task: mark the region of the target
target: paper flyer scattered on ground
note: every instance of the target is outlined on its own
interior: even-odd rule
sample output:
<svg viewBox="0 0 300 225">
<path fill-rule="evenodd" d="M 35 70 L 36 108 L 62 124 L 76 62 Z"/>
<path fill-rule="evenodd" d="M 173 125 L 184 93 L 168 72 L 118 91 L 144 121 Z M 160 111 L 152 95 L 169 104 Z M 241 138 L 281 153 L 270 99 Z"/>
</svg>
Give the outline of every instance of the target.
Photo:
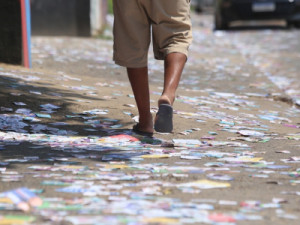
<svg viewBox="0 0 300 225">
<path fill-rule="evenodd" d="M 185 145 L 201 145 L 201 141 L 196 139 L 173 139 L 174 145 L 178 146 Z"/>
<path fill-rule="evenodd" d="M 4 64 L 0 65 L 0 169 L 1 193 L 6 193 L 0 199 L 0 224 L 106 224 L 110 225 L 125 224 L 237 224 L 241 223 L 258 224 L 295 224 L 299 220 L 297 199 L 300 195 L 299 142 L 300 115 L 299 104 L 300 89 L 298 64 L 299 58 L 300 34 L 295 28 L 290 31 L 282 30 L 263 29 L 239 32 L 212 31 L 212 15 L 202 14 L 194 17 L 194 43 L 184 71 L 174 105 L 174 132 L 170 134 L 154 133 L 153 139 L 132 133 L 132 126 L 139 121 L 138 110 L 125 71 L 112 62 L 113 41 L 98 38 L 34 37 L 32 49 L 33 68 L 29 70 Z M 163 64 L 150 56 L 149 61 L 150 101 L 153 120 L 157 111 L 157 101 L 163 90 Z M 104 33 L 111 32 L 108 24 Z M 108 23 L 112 23 L 113 17 L 109 15 Z M 26 184 L 26 189 L 20 188 L 19 184 Z"/>
<path fill-rule="evenodd" d="M 221 188 L 226 188 L 231 186 L 231 184 L 229 183 L 220 182 L 216 182 L 208 180 L 198 180 L 193 182 L 185 183 L 177 185 L 179 188 L 184 187 L 188 187 L 204 189 Z"/>
<path fill-rule="evenodd" d="M 142 158 L 147 159 L 157 159 L 168 158 L 171 156 L 169 155 L 145 155 L 141 156 Z"/>
</svg>

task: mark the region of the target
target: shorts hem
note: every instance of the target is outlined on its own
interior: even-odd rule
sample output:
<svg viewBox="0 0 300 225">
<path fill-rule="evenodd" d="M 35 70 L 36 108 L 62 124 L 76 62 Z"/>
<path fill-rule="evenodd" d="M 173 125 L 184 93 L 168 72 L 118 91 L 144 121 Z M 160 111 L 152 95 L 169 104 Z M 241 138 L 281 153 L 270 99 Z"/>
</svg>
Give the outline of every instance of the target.
<svg viewBox="0 0 300 225">
<path fill-rule="evenodd" d="M 142 68 L 147 67 L 147 63 L 130 63 L 123 61 L 114 59 L 115 64 L 116 64 L 123 67 L 130 68 Z"/>
<path fill-rule="evenodd" d="M 155 54 L 155 59 L 160 60 L 164 60 L 168 54 L 169 55 L 171 53 L 181 53 L 187 56 L 185 57 L 188 57 L 188 52 L 189 52 L 187 48 L 181 48 L 175 47 L 173 48 L 169 48 L 164 50 L 162 54 L 156 55 Z"/>
</svg>

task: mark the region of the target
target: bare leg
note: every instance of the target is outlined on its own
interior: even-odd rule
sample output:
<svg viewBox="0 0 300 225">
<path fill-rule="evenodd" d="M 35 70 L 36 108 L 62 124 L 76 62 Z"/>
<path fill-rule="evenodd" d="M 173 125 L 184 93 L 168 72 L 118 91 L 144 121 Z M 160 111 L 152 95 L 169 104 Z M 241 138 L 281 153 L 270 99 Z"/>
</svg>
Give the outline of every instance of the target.
<svg viewBox="0 0 300 225">
<path fill-rule="evenodd" d="M 180 81 L 181 76 L 186 60 L 186 55 L 179 53 L 172 53 L 166 56 L 165 63 L 164 85 L 164 89 L 162 94 L 158 101 L 159 110 L 156 115 L 155 122 L 155 130 L 159 132 L 168 133 L 172 132 L 173 128 L 173 111 L 172 106 L 175 100 L 175 94 Z"/>
<path fill-rule="evenodd" d="M 165 65 L 164 84 L 164 89 L 162 94 L 160 98 L 159 97 L 158 105 L 163 104 L 168 104 L 173 105 L 173 104 L 175 100 L 175 94 L 180 81 L 181 75 L 186 62 L 187 56 L 181 53 L 171 53 L 166 57 L 165 61 Z"/>
<path fill-rule="evenodd" d="M 139 129 L 140 131 L 149 132 L 153 132 L 153 119 L 150 110 L 150 96 L 149 92 L 148 73 L 148 69 L 149 68 L 146 67 L 142 68 L 127 68 L 127 71 L 129 79 L 137 105 L 139 113 Z"/>
</svg>

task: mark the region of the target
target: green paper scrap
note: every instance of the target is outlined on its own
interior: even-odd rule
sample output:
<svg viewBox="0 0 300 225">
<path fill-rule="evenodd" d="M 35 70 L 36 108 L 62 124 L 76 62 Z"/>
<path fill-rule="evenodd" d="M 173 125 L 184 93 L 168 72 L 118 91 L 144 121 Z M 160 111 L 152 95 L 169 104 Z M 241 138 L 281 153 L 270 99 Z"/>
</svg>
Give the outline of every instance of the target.
<svg viewBox="0 0 300 225">
<path fill-rule="evenodd" d="M 51 115 L 47 114 L 43 114 L 37 113 L 35 115 L 40 118 L 51 118 Z"/>
<path fill-rule="evenodd" d="M 81 205 L 76 204 L 74 205 L 69 205 L 59 204 L 59 205 L 55 203 L 51 202 L 43 201 L 43 204 L 37 208 L 41 210 L 45 209 L 49 209 L 59 211 L 75 211 L 80 210 L 84 207 Z"/>
<path fill-rule="evenodd" d="M 57 186 L 67 186 L 71 184 L 69 183 L 58 181 L 54 181 L 48 180 L 50 181 L 45 181 L 41 182 L 42 185 Z"/>
</svg>

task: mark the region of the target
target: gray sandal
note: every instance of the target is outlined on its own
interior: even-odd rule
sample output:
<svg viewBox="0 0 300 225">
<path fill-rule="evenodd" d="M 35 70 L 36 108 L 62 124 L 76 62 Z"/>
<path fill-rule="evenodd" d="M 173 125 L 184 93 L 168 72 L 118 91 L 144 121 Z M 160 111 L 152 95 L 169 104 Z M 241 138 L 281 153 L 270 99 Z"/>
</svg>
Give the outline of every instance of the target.
<svg viewBox="0 0 300 225">
<path fill-rule="evenodd" d="M 171 105 L 167 104 L 161 104 L 159 107 L 159 109 L 156 115 L 155 123 L 154 127 L 155 131 L 163 133 L 171 133 L 173 129 L 173 109 Z"/>
</svg>

